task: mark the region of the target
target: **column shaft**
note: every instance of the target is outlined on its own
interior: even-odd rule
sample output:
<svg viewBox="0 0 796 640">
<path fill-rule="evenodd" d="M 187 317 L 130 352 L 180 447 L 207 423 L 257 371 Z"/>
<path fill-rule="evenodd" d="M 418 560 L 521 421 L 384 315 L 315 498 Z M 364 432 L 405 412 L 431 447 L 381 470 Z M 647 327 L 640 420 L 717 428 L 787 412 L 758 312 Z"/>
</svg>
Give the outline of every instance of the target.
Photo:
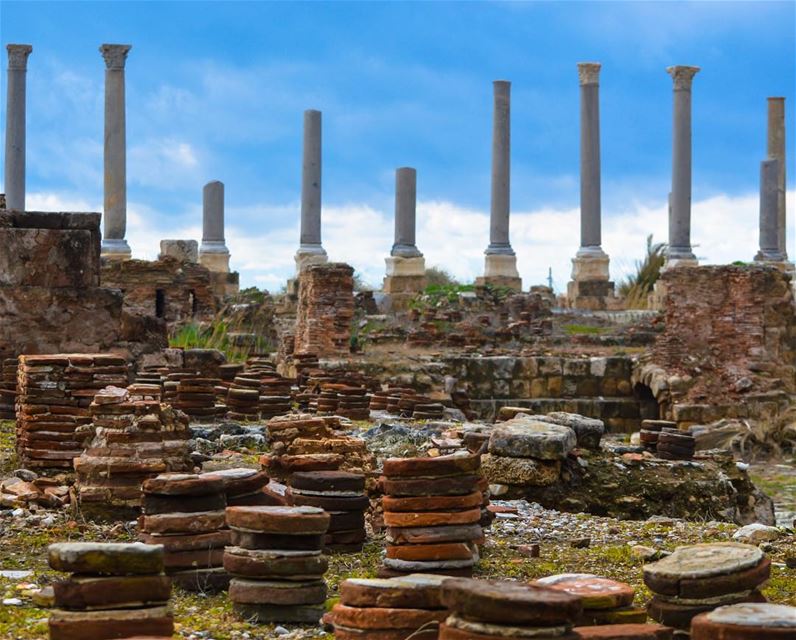
<svg viewBox="0 0 796 640">
<path fill-rule="evenodd" d="M 8 60 L 5 153 L 4 174 L 4 183 L 7 209 L 25 211 L 26 140 L 26 81 L 27 59 L 33 49 L 30 45 L 7 44 Z"/>
<path fill-rule="evenodd" d="M 599 87 L 599 75 L 600 65 L 596 63 L 581 63 L 579 67 L 580 77 L 580 193 L 581 215 L 581 248 L 592 248 L 599 249 L 601 245 L 601 171 L 600 148 Z"/>
<path fill-rule="evenodd" d="M 206 184 L 203 189 L 203 236 L 202 240 L 203 244 L 208 243 L 219 243 L 223 244 L 225 240 L 224 231 L 224 184 L 219 181 L 213 181 Z"/>
<path fill-rule="evenodd" d="M 490 244 L 486 251 L 487 254 L 514 254 L 510 244 L 509 235 L 510 191 L 510 81 L 496 81 L 493 83 L 494 99 L 492 149 L 491 211 L 490 222 Z"/>
<path fill-rule="evenodd" d="M 755 260 L 782 262 L 786 259 L 779 247 L 778 186 L 779 167 L 780 161 L 774 157 L 761 162 L 760 171 L 760 201 L 759 218 L 760 250 Z"/>
<path fill-rule="evenodd" d="M 321 245 L 321 111 L 307 110 L 304 115 L 303 161 L 302 172 L 301 211 L 301 228 L 300 243 L 303 247 L 307 245 Z"/>
<path fill-rule="evenodd" d="M 413 257 L 421 255 L 416 246 L 416 170 L 408 167 L 396 169 L 395 218 L 395 227 L 394 244 L 390 255 L 405 257 Z"/>
<path fill-rule="evenodd" d="M 787 258 L 787 230 L 786 207 L 786 186 L 785 101 L 785 97 L 773 97 L 768 99 L 767 154 L 769 158 L 776 158 L 779 162 L 777 181 L 778 243 L 779 252 Z"/>
</svg>

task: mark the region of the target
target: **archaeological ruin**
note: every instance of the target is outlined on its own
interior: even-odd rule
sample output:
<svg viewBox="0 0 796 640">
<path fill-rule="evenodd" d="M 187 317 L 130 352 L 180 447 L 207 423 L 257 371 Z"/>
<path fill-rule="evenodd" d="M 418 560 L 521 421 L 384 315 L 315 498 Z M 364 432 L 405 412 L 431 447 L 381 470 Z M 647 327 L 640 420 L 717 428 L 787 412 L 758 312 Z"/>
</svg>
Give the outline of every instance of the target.
<svg viewBox="0 0 796 640">
<path fill-rule="evenodd" d="M 203 178 L 201 238 L 162 239 L 157 260 L 141 259 L 128 241 L 125 67 L 135 56 L 128 44 L 104 44 L 104 211 L 47 213 L 26 209 L 26 73 L 32 45 L 8 44 L 4 196 L 0 217 L 0 582 L 4 595 L 0 626 L 6 637 L 96 640 L 115 638 L 337 638 L 341 640 L 475 640 L 531 638 L 542 640 L 796 639 L 796 290 L 786 246 L 785 98 L 767 100 L 767 156 L 760 163 L 759 251 L 735 264 L 699 265 L 692 240 L 692 91 L 699 66 L 670 66 L 673 119 L 669 235 L 650 286 L 629 293 L 612 280 L 602 236 L 600 105 L 600 62 L 581 62 L 571 71 L 580 93 L 580 231 L 565 292 L 522 280 L 516 264 L 522 245 L 511 242 L 511 82 L 493 83 L 490 223 L 482 273 L 473 283 L 437 282 L 416 240 L 418 169 L 406 166 L 394 170 L 394 233 L 380 290 L 363 289 L 353 268 L 322 243 L 322 113 L 304 110 L 297 245 L 291 279 L 281 291 L 241 290 L 232 235 L 227 247 L 224 182 Z M 27 622 L 4 622 L 4 610 L 14 610 Z"/>
</svg>

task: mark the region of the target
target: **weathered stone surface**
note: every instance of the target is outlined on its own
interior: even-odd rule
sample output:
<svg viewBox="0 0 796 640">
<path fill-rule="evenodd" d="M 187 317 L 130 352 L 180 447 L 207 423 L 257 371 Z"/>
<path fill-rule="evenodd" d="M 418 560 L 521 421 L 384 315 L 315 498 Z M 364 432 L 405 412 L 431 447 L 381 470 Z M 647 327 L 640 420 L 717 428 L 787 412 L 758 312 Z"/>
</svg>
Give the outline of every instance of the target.
<svg viewBox="0 0 796 640">
<path fill-rule="evenodd" d="M 511 420 L 500 424 L 493 429 L 489 442 L 489 452 L 495 455 L 520 458 L 536 458 L 544 460 L 558 460 L 566 457 L 567 453 L 576 446 L 576 437 L 574 432 L 571 428 L 555 424 L 540 422 L 526 416 L 519 416 Z"/>
<path fill-rule="evenodd" d="M 472 559 L 466 560 L 419 561 L 408 561 L 391 558 L 384 558 L 384 568 L 405 574 L 410 573 L 447 573 L 451 570 L 451 576 L 455 570 L 471 570 L 473 566 L 477 563 L 479 557 L 476 551 Z M 380 574 L 380 577 L 395 577 L 392 575 L 384 575 Z M 471 576 L 471 571 L 467 571 L 466 573 Z"/>
<path fill-rule="evenodd" d="M 450 511 L 470 509 L 481 505 L 484 499 L 481 491 L 476 491 L 469 494 L 456 496 L 433 496 L 405 497 L 383 496 L 382 501 L 383 511 L 400 512 L 445 511 Z"/>
<path fill-rule="evenodd" d="M 205 475 L 178 473 L 167 473 L 145 480 L 142 485 L 144 493 L 168 496 L 199 496 L 224 493 L 224 485 L 221 479 Z"/>
<path fill-rule="evenodd" d="M 427 478 L 417 477 L 394 480 L 382 477 L 381 482 L 385 493 L 392 496 L 406 497 L 419 496 L 436 496 L 467 495 L 477 489 L 480 476 L 474 475 L 463 475 L 439 478 Z"/>
<path fill-rule="evenodd" d="M 534 416 L 534 419 L 544 422 L 549 422 L 571 428 L 575 432 L 577 440 L 577 446 L 589 449 L 598 449 L 600 445 L 600 441 L 605 431 L 605 425 L 603 421 L 598 419 L 590 418 L 578 414 L 563 412 L 552 412 L 542 416 Z"/>
<path fill-rule="evenodd" d="M 490 454 L 484 454 L 482 458 L 482 471 L 491 483 L 524 486 L 551 486 L 560 480 L 561 463 L 557 460 L 543 460 L 531 458 L 521 458 Z"/>
<path fill-rule="evenodd" d="M 441 584 L 447 577 L 443 576 L 420 574 L 411 574 L 402 578 L 380 579 L 347 579 L 340 584 L 340 603 L 350 607 L 372 607 L 410 609 L 444 609 L 441 599 Z"/>
<path fill-rule="evenodd" d="M 48 549 L 48 560 L 51 568 L 58 571 L 86 574 L 124 575 L 133 574 L 155 574 L 163 572 L 164 562 L 164 550 L 161 546 L 138 543 L 117 543 L 75 542 L 73 543 L 58 543 L 50 545 Z"/>
<path fill-rule="evenodd" d="M 434 561 L 468 559 L 472 557 L 473 549 L 470 544 L 463 542 L 447 542 L 448 543 L 400 545 L 388 545 L 387 550 L 387 558 L 398 559 L 408 561 Z"/>
<path fill-rule="evenodd" d="M 269 479 L 267 473 L 265 472 L 247 468 L 236 468 L 232 469 L 218 470 L 202 474 L 202 477 L 211 478 L 220 478 L 223 483 L 224 491 L 229 498 L 252 493 L 257 491 L 268 484 Z"/>
<path fill-rule="evenodd" d="M 452 512 L 384 512 L 384 522 L 389 527 L 429 527 L 449 525 L 460 525 L 471 524 L 479 522 L 481 517 L 481 510 L 478 508 L 464 511 Z"/>
<path fill-rule="evenodd" d="M 165 554 L 164 563 L 165 569 L 169 572 L 176 570 L 181 570 L 195 568 L 204 568 L 219 567 L 223 564 L 224 548 L 211 548 L 209 549 L 203 549 L 180 551 L 173 551 Z"/>
<path fill-rule="evenodd" d="M 671 640 L 673 636 L 673 629 L 656 624 L 619 624 L 613 625 L 583 626 L 574 628 L 573 631 L 580 640 Z"/>
<path fill-rule="evenodd" d="M 286 605 L 233 603 L 233 609 L 238 616 L 255 624 L 280 623 L 317 624 L 323 615 L 325 610 L 323 605 Z"/>
<path fill-rule="evenodd" d="M 383 475 L 390 478 L 407 477 L 432 477 L 466 475 L 476 473 L 481 465 L 479 455 L 466 455 L 457 454 L 446 456 L 419 458 L 393 458 L 384 460 L 383 467 Z"/>
<path fill-rule="evenodd" d="M 182 534 L 191 533 L 198 534 L 216 531 L 225 525 L 225 511 L 211 511 L 209 512 L 181 513 L 167 513 L 155 515 L 145 515 L 140 517 L 141 529 L 151 534 Z"/>
<path fill-rule="evenodd" d="M 784 640 L 796 637 L 796 607 L 767 603 L 749 603 L 725 606 L 695 617 L 691 624 L 691 637 L 695 640 L 714 640 L 718 638 L 722 640 Z"/>
<path fill-rule="evenodd" d="M 297 472 L 292 474 L 290 478 L 290 486 L 295 489 L 309 491 L 334 492 L 362 492 L 365 488 L 365 480 L 364 475 L 340 471 L 314 471 L 312 472 Z"/>
<path fill-rule="evenodd" d="M 445 610 L 431 610 L 404 608 L 392 608 L 372 607 L 362 608 L 338 604 L 331 610 L 335 623 L 348 628 L 365 629 L 402 629 L 415 630 L 429 623 L 444 621 L 448 614 Z"/>
<path fill-rule="evenodd" d="M 307 605 L 322 604 L 326 598 L 326 584 L 322 581 L 301 582 L 252 580 L 240 578 L 234 578 L 230 581 L 229 590 L 229 597 L 232 602 L 240 604 L 265 604 L 282 606 Z"/>
<path fill-rule="evenodd" d="M 351 324 L 354 314 L 353 277 L 353 268 L 348 265 L 340 263 L 310 265 L 303 269 L 299 277 L 299 290 L 295 336 L 295 353 L 312 353 L 322 357 L 346 354 L 350 352 Z"/>
<path fill-rule="evenodd" d="M 299 550 L 313 551 L 322 549 L 324 545 L 324 534 L 308 535 L 274 534 L 242 531 L 231 528 L 231 541 L 232 545 L 254 550 L 258 549 Z"/>
<path fill-rule="evenodd" d="M 765 603 L 767 599 L 758 592 L 753 592 L 747 595 L 728 596 L 721 601 L 713 601 L 705 603 L 682 604 L 674 599 L 668 601 L 658 596 L 654 596 L 647 605 L 648 616 L 660 624 L 673 627 L 679 630 L 689 630 L 693 619 L 700 614 L 711 611 L 720 606 L 747 603 Z"/>
<path fill-rule="evenodd" d="M 171 579 L 163 575 L 153 575 L 114 577 L 89 577 L 76 575 L 66 580 L 53 582 L 55 606 L 66 609 L 98 609 L 140 607 L 165 603 L 169 600 L 171 592 Z"/>
<path fill-rule="evenodd" d="M 261 533 L 287 535 L 315 535 L 325 533 L 328 528 L 330 519 L 329 514 L 320 509 L 313 507 L 250 506 L 236 506 L 227 508 L 226 512 L 227 522 L 230 527 Z"/>
<path fill-rule="evenodd" d="M 50 640 L 85 640 L 89 638 L 121 638 L 133 635 L 172 637 L 174 631 L 172 614 L 169 608 L 164 606 L 140 609 L 85 612 L 57 610 L 51 612 L 49 620 Z"/>
<path fill-rule="evenodd" d="M 285 493 L 289 501 L 296 506 L 311 506 L 320 508 L 329 511 L 365 511 L 370 505 L 369 498 L 365 495 L 356 497 L 307 495 L 299 493 L 290 489 Z"/>
<path fill-rule="evenodd" d="M 635 593 L 633 587 L 625 583 L 598 577 L 589 577 L 585 578 L 577 578 L 563 579 L 543 586 L 565 592 L 580 598 L 584 609 L 612 609 L 632 605 Z"/>
<path fill-rule="evenodd" d="M 471 541 L 480 545 L 484 538 L 483 530 L 479 524 L 464 525 L 398 528 L 399 527 L 388 527 L 386 531 L 386 540 L 391 543 L 398 544 L 425 544 L 458 541 Z"/>
<path fill-rule="evenodd" d="M 319 552 L 294 552 L 274 550 L 253 550 L 236 547 L 229 547 L 225 550 L 224 561 L 224 567 L 229 573 L 240 576 L 262 578 L 276 578 L 290 580 L 301 580 L 305 581 L 321 577 L 328 568 L 328 557 Z"/>
<path fill-rule="evenodd" d="M 465 620 L 458 616 L 452 615 L 439 628 L 439 640 L 494 640 L 500 638 L 518 638 L 525 637 L 564 640 L 579 640 L 575 633 L 568 633 L 566 627 L 533 628 L 519 627 L 474 622 Z"/>
<path fill-rule="evenodd" d="M 142 498 L 142 510 L 145 515 L 150 516 L 177 512 L 188 513 L 195 513 L 213 511 L 224 511 L 226 507 L 226 496 L 222 493 L 197 496 L 167 496 L 144 494 Z"/>
<path fill-rule="evenodd" d="M 140 541 L 152 545 L 163 545 L 165 552 L 190 551 L 203 549 L 222 548 L 230 544 L 231 533 L 229 529 L 199 534 L 175 535 L 155 535 L 145 532 L 140 532 L 139 537 Z"/>
<path fill-rule="evenodd" d="M 408 634 L 412 632 L 412 640 L 437 640 L 438 632 L 436 626 L 428 629 L 415 631 L 404 629 L 381 629 L 365 630 L 345 627 L 338 625 L 334 625 L 334 634 L 335 640 L 406 640 Z"/>
<path fill-rule="evenodd" d="M 442 601 L 452 611 L 470 620 L 500 624 L 539 626 L 569 625 L 581 612 L 582 607 L 577 597 L 546 587 L 502 581 L 453 579 L 442 583 Z"/>
<path fill-rule="evenodd" d="M 783 534 L 777 527 L 768 526 L 760 523 L 752 523 L 741 528 L 733 534 L 733 539 L 743 543 L 752 544 L 758 544 L 764 542 L 770 542 L 779 539 Z"/>
</svg>

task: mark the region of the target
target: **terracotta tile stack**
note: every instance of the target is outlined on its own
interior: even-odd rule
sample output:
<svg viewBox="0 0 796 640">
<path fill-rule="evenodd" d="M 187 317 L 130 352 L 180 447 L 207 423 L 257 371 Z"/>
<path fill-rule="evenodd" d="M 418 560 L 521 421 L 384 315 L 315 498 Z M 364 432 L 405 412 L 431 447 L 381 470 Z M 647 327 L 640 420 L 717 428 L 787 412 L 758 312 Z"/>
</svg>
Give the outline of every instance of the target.
<svg viewBox="0 0 796 640">
<path fill-rule="evenodd" d="M 323 509 L 330 514 L 329 528 L 325 538 L 325 548 L 330 551 L 349 552 L 360 552 L 366 539 L 365 513 L 371 504 L 365 492 L 365 475 L 339 471 L 311 471 L 293 473 L 288 480 L 287 498 L 291 504 L 298 506 L 311 506 Z"/>
<path fill-rule="evenodd" d="M 260 388 L 261 386 L 259 378 L 240 375 L 235 377 L 234 381 L 229 388 L 226 402 L 228 410 L 227 416 L 230 420 L 243 421 L 257 421 L 260 417 Z"/>
<path fill-rule="evenodd" d="M 438 626 L 449 614 L 442 602 L 441 585 L 447 576 L 411 574 L 403 577 L 387 579 L 347 579 L 340 584 L 340 602 L 334 606 L 329 616 L 337 640 L 404 640 L 410 636 L 413 640 L 436 640 L 438 636 Z"/>
<path fill-rule="evenodd" d="M 6 358 L 2 360 L 2 368 L 0 368 L 0 419 L 7 420 L 11 420 L 15 419 L 15 406 L 17 375 L 17 365 L 18 363 L 16 358 Z"/>
<path fill-rule="evenodd" d="M 641 445 L 650 452 L 655 453 L 657 449 L 658 437 L 663 428 L 667 428 L 677 430 L 677 423 L 663 420 L 642 420 L 641 424 L 640 437 Z"/>
<path fill-rule="evenodd" d="M 344 355 L 350 352 L 351 329 L 355 308 L 353 292 L 353 268 L 348 265 L 339 263 L 327 263 L 327 264 L 311 265 L 303 269 L 300 277 L 295 334 L 295 343 L 294 352 L 299 353 L 314 353 L 321 357 Z"/>
<path fill-rule="evenodd" d="M 99 640 L 137 636 L 171 637 L 174 632 L 173 617 L 168 603 L 171 595 L 171 579 L 163 574 L 164 560 L 163 548 L 157 546 L 140 544 L 78 542 L 51 544 L 48 551 L 49 565 L 53 570 L 72 573 L 72 577 L 53 583 L 55 607 L 49 618 L 50 640 Z"/>
<path fill-rule="evenodd" d="M 369 407 L 370 411 L 387 411 L 390 390 L 377 390 L 371 395 Z"/>
<path fill-rule="evenodd" d="M 796 607 L 778 604 L 740 604 L 721 607 L 711 612 L 699 615 L 691 622 L 691 640 L 791 640 L 796 637 Z"/>
<path fill-rule="evenodd" d="M 263 492 L 264 487 L 268 484 L 269 480 L 268 474 L 260 470 L 247 468 L 234 468 L 207 472 L 201 476 L 221 480 L 227 506 L 259 505 L 272 504 Z"/>
<path fill-rule="evenodd" d="M 320 365 L 317 354 L 311 353 L 299 353 L 293 354 L 292 358 L 297 376 L 297 384 L 300 386 L 305 386 L 308 378 L 314 370 L 318 369 Z"/>
<path fill-rule="evenodd" d="M 226 502 L 223 479 L 206 475 L 167 473 L 143 481 L 142 514 L 139 519 L 139 539 L 148 544 L 164 546 L 164 563 L 166 571 L 179 586 L 191 591 L 214 591 L 228 587 L 229 578 L 223 567 L 223 551 L 230 541 L 230 532 L 225 527 Z"/>
<path fill-rule="evenodd" d="M 578 640 L 673 640 L 674 629 L 653 623 L 631 623 L 629 624 L 616 624 L 574 627 L 573 631 Z"/>
<path fill-rule="evenodd" d="M 584 574 L 558 574 L 537 580 L 533 583 L 580 597 L 583 608 L 582 614 L 576 621 L 577 626 L 584 626 L 645 623 L 647 619 L 646 610 L 632 606 L 636 591 L 631 585 L 605 578 Z"/>
<path fill-rule="evenodd" d="M 414 412 L 417 399 L 417 394 L 413 391 L 409 393 L 402 393 L 398 401 L 397 406 L 399 415 L 407 418 L 411 418 Z"/>
<path fill-rule="evenodd" d="M 259 402 L 259 407 L 262 419 L 268 419 L 280 415 L 290 413 L 292 406 L 292 400 L 291 393 L 292 381 L 279 375 L 274 373 L 261 378 L 261 384 Z"/>
<path fill-rule="evenodd" d="M 387 397 L 387 403 L 386 412 L 397 415 L 401 414 L 401 401 L 404 396 L 411 397 L 415 395 L 414 390 L 408 388 L 392 387 L 387 390 L 388 394 Z M 413 403 L 411 407 L 413 411 Z"/>
<path fill-rule="evenodd" d="M 220 379 L 185 375 L 179 379 L 177 385 L 176 396 L 173 403 L 174 407 L 186 413 L 194 421 L 211 421 L 226 414 L 227 408 L 225 404 L 216 404 L 216 387 Z"/>
<path fill-rule="evenodd" d="M 643 566 L 644 582 L 654 595 L 648 606 L 649 616 L 657 622 L 684 631 L 689 631 L 692 619 L 698 615 L 726 605 L 766 602 L 759 589 L 770 576 L 770 561 L 760 549 L 751 545 L 728 542 L 679 547 L 670 555 L 656 562 Z"/>
<path fill-rule="evenodd" d="M 76 435 L 78 428 L 91 422 L 89 407 L 96 392 L 109 385 L 126 386 L 128 382 L 126 360 L 121 356 L 97 354 L 55 354 L 57 355 L 20 356 L 17 374 L 18 395 L 17 430 L 17 451 L 23 467 L 30 468 L 72 468 L 73 459 L 82 453 L 82 444 Z"/>
<path fill-rule="evenodd" d="M 451 575 L 470 575 L 479 557 L 477 544 L 483 542 L 483 531 L 480 525 L 483 494 L 479 488 L 480 476 L 480 456 L 465 454 L 432 458 L 388 459 L 384 461 L 383 474 L 380 480 L 384 494 L 382 501 L 384 522 L 387 528 L 387 550 L 382 573 L 386 577 L 410 573 L 439 573 Z"/>
<path fill-rule="evenodd" d="M 370 416 L 370 401 L 367 395 L 367 389 L 363 387 L 351 386 L 345 386 L 337 390 L 338 407 L 336 413 L 338 415 L 353 420 L 368 420 Z"/>
<path fill-rule="evenodd" d="M 88 447 L 73 463 L 78 478 L 77 489 L 83 515 L 100 518 L 136 517 L 141 503 L 140 487 L 143 480 L 168 471 L 181 472 L 193 470 L 188 442 L 190 435 L 187 416 L 165 404 L 150 400 L 132 400 L 127 389 L 110 387 L 97 393 L 91 406 L 92 422 L 89 432 L 93 431 Z"/>
<path fill-rule="evenodd" d="M 503 581 L 460 579 L 448 579 L 442 583 L 442 602 L 450 611 L 450 616 L 440 625 L 439 640 L 479 640 L 532 637 L 536 640 L 578 640 L 578 636 L 571 631 L 581 612 L 581 605 L 578 598 L 566 593 L 535 585 Z"/>
<path fill-rule="evenodd" d="M 166 372 L 163 370 L 144 370 L 137 373 L 135 379 L 135 383 L 156 385 L 160 387 L 160 393 L 163 397 L 163 389 L 166 378 Z"/>
<path fill-rule="evenodd" d="M 417 395 L 414 399 L 414 406 L 412 416 L 413 420 L 441 420 L 444 416 L 445 406 L 441 403 L 427 397 Z"/>
<path fill-rule="evenodd" d="M 131 402 L 148 401 L 160 402 L 162 398 L 162 386 L 155 384 L 137 382 L 128 386 L 127 389 L 129 396 Z"/>
<path fill-rule="evenodd" d="M 329 383 L 321 385 L 321 390 L 317 395 L 314 405 L 315 410 L 320 414 L 335 414 L 339 406 L 338 385 Z"/>
<path fill-rule="evenodd" d="M 691 435 L 675 428 L 668 428 L 664 427 L 659 433 L 656 445 L 656 453 L 657 457 L 669 460 L 689 460 L 693 458 L 696 444 L 695 438 Z"/>
<path fill-rule="evenodd" d="M 227 508 L 227 522 L 231 530 L 232 544 L 224 552 L 224 567 L 233 577 L 230 583 L 229 596 L 235 611 L 245 620 L 260 624 L 273 622 L 317 624 L 323 615 L 327 591 L 323 576 L 328 567 L 328 560 L 322 553 L 324 539 L 329 523 L 329 515 L 322 510 L 312 507 L 235 506 Z"/>
<path fill-rule="evenodd" d="M 163 395 L 163 401 L 174 406 L 178 398 L 178 390 L 179 382 L 185 378 L 193 378 L 198 376 L 197 372 L 191 370 L 181 369 L 176 370 L 170 370 L 166 373 L 163 385 L 164 390 Z"/>
<path fill-rule="evenodd" d="M 257 375 L 267 375 L 276 373 L 276 367 L 269 354 L 251 354 L 247 359 L 245 369 L 246 373 L 249 373 Z"/>
</svg>

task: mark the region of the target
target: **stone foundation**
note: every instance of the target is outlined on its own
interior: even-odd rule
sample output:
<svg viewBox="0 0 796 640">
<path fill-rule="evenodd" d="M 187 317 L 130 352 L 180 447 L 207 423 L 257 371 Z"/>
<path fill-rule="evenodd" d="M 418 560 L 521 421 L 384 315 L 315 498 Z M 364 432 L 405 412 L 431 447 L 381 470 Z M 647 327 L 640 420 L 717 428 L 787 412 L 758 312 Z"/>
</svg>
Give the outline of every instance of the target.
<svg viewBox="0 0 796 640">
<path fill-rule="evenodd" d="M 603 310 L 609 307 L 611 301 L 614 297 L 614 283 L 610 281 L 609 270 L 609 256 L 601 251 L 593 253 L 580 252 L 573 260 L 572 280 L 567 285 L 567 298 L 571 307 L 576 309 Z"/>
<path fill-rule="evenodd" d="M 517 270 L 516 263 L 516 256 L 507 254 L 486 254 L 485 259 L 485 267 L 484 276 L 476 278 L 476 285 L 481 286 L 489 285 L 496 287 L 506 287 L 516 291 L 522 291 L 522 281 Z"/>
<path fill-rule="evenodd" d="M 353 268 L 344 263 L 313 264 L 304 268 L 299 277 L 299 289 L 295 336 L 295 353 L 313 353 L 320 357 L 341 356 L 350 353 L 351 325 L 354 313 Z"/>
</svg>

